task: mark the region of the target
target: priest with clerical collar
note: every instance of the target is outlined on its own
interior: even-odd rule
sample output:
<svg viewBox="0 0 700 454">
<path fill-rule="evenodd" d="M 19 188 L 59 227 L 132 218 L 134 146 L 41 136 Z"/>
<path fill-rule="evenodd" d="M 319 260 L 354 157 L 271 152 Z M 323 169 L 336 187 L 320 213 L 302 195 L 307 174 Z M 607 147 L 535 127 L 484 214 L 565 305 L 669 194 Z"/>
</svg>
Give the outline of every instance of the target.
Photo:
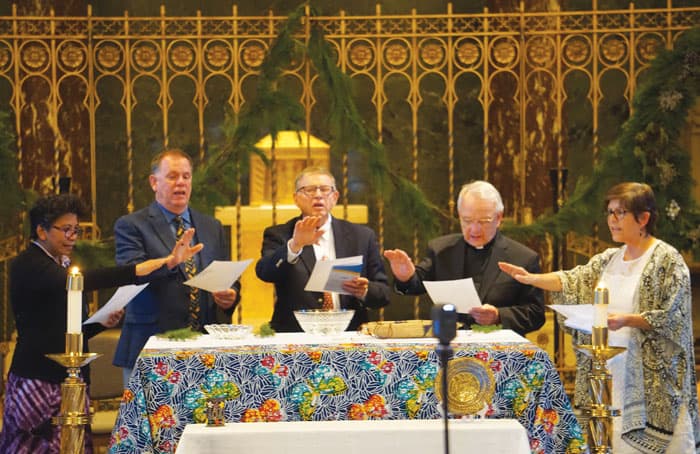
<svg viewBox="0 0 700 454">
<path fill-rule="evenodd" d="M 528 270 L 540 270 L 538 253 L 498 232 L 503 218 L 504 207 L 500 193 L 493 185 L 484 181 L 475 181 L 462 186 L 457 203 L 462 234 L 450 234 L 433 239 L 428 244 L 428 250 L 424 259 L 416 266 L 404 251 L 397 249 L 385 251 L 384 256 L 389 260 L 395 279 L 394 288 L 398 293 L 416 295 L 426 293 L 423 281 L 436 281 L 472 278 L 482 303 L 482 307 L 472 308 L 468 314 L 460 314 L 459 318 L 468 328 L 471 324 L 488 325 L 500 324 L 504 329 L 511 329 L 523 335 L 538 329 L 545 323 L 543 291 L 520 283 L 499 270 L 498 261 L 514 262 Z"/>
</svg>

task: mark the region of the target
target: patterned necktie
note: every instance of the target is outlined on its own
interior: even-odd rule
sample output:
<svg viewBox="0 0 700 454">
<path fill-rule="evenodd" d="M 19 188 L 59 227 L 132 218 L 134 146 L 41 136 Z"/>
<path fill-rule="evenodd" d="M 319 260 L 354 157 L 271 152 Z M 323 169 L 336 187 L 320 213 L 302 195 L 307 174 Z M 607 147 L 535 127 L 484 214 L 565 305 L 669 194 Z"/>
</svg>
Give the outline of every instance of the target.
<svg viewBox="0 0 700 454">
<path fill-rule="evenodd" d="M 323 292 L 323 297 L 321 309 L 326 310 L 332 310 L 334 309 L 334 305 L 332 296 L 331 292 Z M 324 257 L 320 260 L 326 260 L 329 258 L 326 256 L 322 256 Z"/>
<path fill-rule="evenodd" d="M 199 289 L 195 287 L 190 287 L 188 312 L 189 310 L 189 323 L 192 330 L 197 331 L 201 330 L 199 297 Z M 194 257 L 191 257 L 185 261 L 185 272 L 188 278 L 192 278 L 197 272 L 197 269 Z M 179 240 L 185 232 L 185 227 L 183 218 L 180 216 L 176 216 L 174 220 L 176 228 L 176 239 Z"/>
<path fill-rule="evenodd" d="M 324 310 L 333 310 L 334 306 L 332 296 L 333 295 L 329 292 L 324 292 L 323 295 L 322 307 L 320 307 Z"/>
</svg>

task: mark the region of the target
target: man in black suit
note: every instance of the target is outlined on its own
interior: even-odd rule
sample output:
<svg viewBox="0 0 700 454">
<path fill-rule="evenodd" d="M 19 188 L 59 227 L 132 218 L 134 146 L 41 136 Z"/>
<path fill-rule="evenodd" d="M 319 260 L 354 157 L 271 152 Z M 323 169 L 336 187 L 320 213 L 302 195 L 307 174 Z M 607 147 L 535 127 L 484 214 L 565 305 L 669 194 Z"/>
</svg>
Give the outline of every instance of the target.
<svg viewBox="0 0 700 454">
<path fill-rule="evenodd" d="M 395 279 L 395 290 L 403 294 L 422 294 L 426 292 L 423 281 L 451 280 L 472 278 L 482 303 L 481 307 L 474 308 L 467 314 L 460 314 L 459 319 L 468 326 L 475 322 L 481 325 L 501 324 L 505 329 L 511 329 L 521 334 L 539 329 L 544 323 L 543 292 L 537 288 L 521 284 L 500 270 L 498 266 L 499 261 L 514 262 L 531 272 L 540 272 L 539 256 L 532 250 L 500 233 L 499 228 L 502 221 L 504 208 L 501 196 L 494 186 L 484 181 L 476 181 L 463 186 L 458 197 L 458 210 L 462 233 L 439 237 L 429 242 L 427 255 L 418 265 L 414 265 L 409 256 L 399 249 L 385 251 L 384 256 L 389 260 Z"/>
<path fill-rule="evenodd" d="M 317 260 L 341 258 L 361 255 L 363 259 L 361 276 L 345 282 L 343 286 L 349 295 L 332 294 L 335 309 L 355 309 L 355 314 L 347 329 L 352 331 L 368 320 L 367 308 L 379 308 L 389 304 L 389 290 L 383 264 L 374 232 L 367 227 L 334 218 L 330 214 L 338 199 L 339 194 L 335 186 L 335 179 L 327 169 L 312 167 L 303 170 L 296 179 L 294 197 L 295 203 L 301 211 L 301 215 L 281 225 L 265 228 L 261 256 L 256 265 L 256 274 L 263 281 L 274 283 L 276 298 L 270 327 L 279 332 L 300 332 L 301 328 L 294 317 L 293 311 L 301 309 L 317 309 L 323 307 L 324 294 L 317 292 L 309 292 L 304 289 Z"/>
<path fill-rule="evenodd" d="M 204 249 L 198 255 L 193 272 L 202 270 L 214 260 L 230 260 L 229 241 L 219 221 L 189 207 L 189 201 L 192 189 L 192 163 L 189 155 L 178 149 L 169 149 L 157 155 L 152 161 L 149 182 L 155 195 L 155 201 L 145 208 L 120 218 L 115 223 L 116 262 L 120 265 L 137 263 L 146 259 L 166 255 L 176 243 L 179 223 L 183 229 L 195 228 L 195 242 L 204 244 Z M 231 288 L 211 293 L 201 290 L 193 297 L 189 286 L 183 284 L 191 274 L 184 263 L 170 270 L 159 270 L 148 277 L 150 284 L 128 304 L 122 329 L 113 364 L 123 368 L 125 387 L 139 353 L 151 335 L 189 326 L 200 331 L 205 324 L 216 323 L 230 323 L 232 313 L 240 297 L 240 285 L 237 281 Z"/>
</svg>

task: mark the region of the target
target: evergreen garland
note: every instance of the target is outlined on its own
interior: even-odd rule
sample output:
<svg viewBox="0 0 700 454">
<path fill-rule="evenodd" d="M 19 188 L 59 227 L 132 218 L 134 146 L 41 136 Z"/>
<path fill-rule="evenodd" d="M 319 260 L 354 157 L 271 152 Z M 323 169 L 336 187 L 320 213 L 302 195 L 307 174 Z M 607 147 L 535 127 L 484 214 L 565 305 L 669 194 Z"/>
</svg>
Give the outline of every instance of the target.
<svg viewBox="0 0 700 454">
<path fill-rule="evenodd" d="M 689 163 L 689 151 L 681 148 L 678 143 L 680 133 L 700 91 L 700 27 L 684 32 L 674 44 L 674 50 L 661 50 L 644 74 L 644 81 L 640 86 L 633 101 L 633 114 L 624 124 L 620 137 L 611 145 L 601 150 L 598 161 L 591 176 L 578 181 L 572 195 L 557 214 L 547 216 L 528 226 L 508 226 L 506 231 L 519 237 L 547 234 L 563 235 L 570 231 L 588 234 L 593 221 L 602 218 L 604 196 L 609 188 L 618 183 L 626 181 L 646 182 L 654 189 L 659 213 L 657 224 L 658 237 L 668 242 L 681 251 L 692 251 L 696 258 L 700 258 L 700 213 L 691 195 L 692 182 Z"/>
<path fill-rule="evenodd" d="M 412 222 L 402 223 L 401 227 L 411 229 L 416 228 L 428 236 L 433 236 L 438 230 L 437 214 L 447 216 L 429 201 L 416 185 L 390 169 L 383 145 L 374 138 L 364 123 L 353 100 L 350 78 L 338 68 L 332 49 L 324 37 L 324 32 L 315 21 L 310 24 L 310 35 L 307 42 L 299 41 L 302 20 L 306 13 L 306 6 L 302 5 L 289 15 L 288 19 L 270 48 L 262 64 L 255 96 L 243 109 L 238 117 L 230 116 L 224 129 L 225 143 L 212 153 L 207 161 L 195 175 L 195 185 L 199 181 L 207 182 L 210 194 L 197 201 L 213 210 L 212 201 L 216 198 L 210 191 L 223 190 L 229 193 L 234 193 L 232 173 L 226 173 L 227 165 L 230 172 L 231 163 L 240 163 L 240 174 L 247 174 L 246 168 L 250 154 L 255 153 L 268 163 L 264 154 L 254 146 L 258 139 L 269 133 L 275 139 L 279 130 L 301 130 L 304 126 L 304 110 L 299 101 L 283 90 L 280 81 L 284 68 L 290 67 L 293 61 L 308 58 L 314 67 L 330 98 L 328 121 L 327 126 L 331 136 L 331 153 L 337 157 L 347 150 L 355 150 L 361 153 L 369 170 L 371 190 L 385 201 L 394 205 Z M 317 15 L 311 8 L 310 16 Z"/>
</svg>

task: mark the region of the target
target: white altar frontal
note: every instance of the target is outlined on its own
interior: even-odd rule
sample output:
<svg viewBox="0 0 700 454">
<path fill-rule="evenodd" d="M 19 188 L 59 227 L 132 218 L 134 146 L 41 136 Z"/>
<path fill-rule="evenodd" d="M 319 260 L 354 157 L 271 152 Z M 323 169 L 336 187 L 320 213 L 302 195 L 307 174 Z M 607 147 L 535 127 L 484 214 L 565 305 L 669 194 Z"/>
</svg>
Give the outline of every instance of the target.
<svg viewBox="0 0 700 454">
<path fill-rule="evenodd" d="M 222 427 L 208 427 L 203 424 L 191 424 L 186 426 L 175 454 L 264 453 L 289 454 L 366 454 L 374 452 L 389 452 L 407 454 L 444 453 L 444 422 L 440 420 L 366 420 L 360 421 L 281 422 L 229 423 Z M 477 452 L 481 454 L 530 454 L 530 449 L 525 428 L 513 419 L 481 419 L 477 420 L 449 420 L 450 453 Z"/>
</svg>

